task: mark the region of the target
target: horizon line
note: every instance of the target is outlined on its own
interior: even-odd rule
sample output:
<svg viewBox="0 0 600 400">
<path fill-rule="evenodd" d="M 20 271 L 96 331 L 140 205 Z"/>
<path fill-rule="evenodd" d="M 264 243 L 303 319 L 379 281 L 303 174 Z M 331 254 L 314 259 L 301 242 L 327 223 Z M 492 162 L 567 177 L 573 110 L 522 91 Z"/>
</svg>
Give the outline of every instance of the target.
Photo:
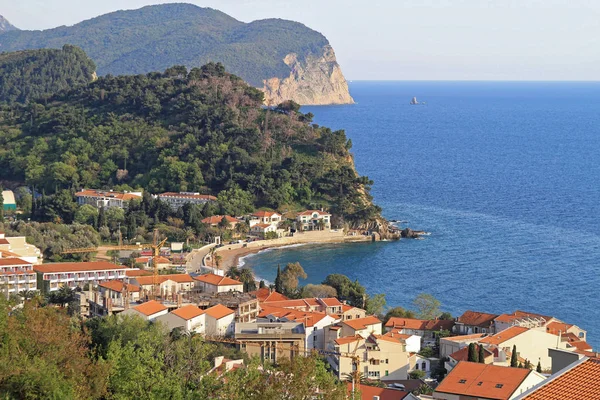
<svg viewBox="0 0 600 400">
<path fill-rule="evenodd" d="M 600 83 L 600 79 L 596 80 L 520 80 L 516 79 L 512 80 L 506 79 L 492 79 L 488 80 L 482 79 L 471 80 L 465 79 L 350 79 L 346 78 L 346 82 L 418 82 L 487 82 L 510 83 Z"/>
</svg>

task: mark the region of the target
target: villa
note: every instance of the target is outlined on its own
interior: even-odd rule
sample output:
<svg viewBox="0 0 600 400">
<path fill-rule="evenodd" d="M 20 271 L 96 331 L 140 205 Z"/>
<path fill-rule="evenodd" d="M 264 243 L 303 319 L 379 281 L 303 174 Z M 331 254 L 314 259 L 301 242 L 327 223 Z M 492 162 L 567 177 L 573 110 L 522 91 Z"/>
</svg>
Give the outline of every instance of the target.
<svg viewBox="0 0 600 400">
<path fill-rule="evenodd" d="M 108 208 L 112 207 L 125 208 L 128 202 L 132 200 L 141 200 L 142 196 L 142 192 L 117 192 L 110 190 L 109 191 L 93 189 L 84 189 L 81 191 L 76 193 L 77 201 L 80 206 L 87 204 L 97 208 Z"/>
<path fill-rule="evenodd" d="M 314 210 L 306 210 L 306 211 L 299 213 L 296 218 L 297 224 L 297 229 L 302 231 L 319 230 L 331 229 L 331 214 L 322 211 Z"/>
<path fill-rule="evenodd" d="M 182 207 L 186 204 L 203 205 L 209 202 L 213 202 L 217 201 L 217 197 L 210 195 L 206 195 L 198 193 L 192 192 L 182 192 L 178 193 L 172 192 L 167 192 L 157 195 L 158 199 L 166 203 L 173 209 L 178 209 Z"/>
</svg>

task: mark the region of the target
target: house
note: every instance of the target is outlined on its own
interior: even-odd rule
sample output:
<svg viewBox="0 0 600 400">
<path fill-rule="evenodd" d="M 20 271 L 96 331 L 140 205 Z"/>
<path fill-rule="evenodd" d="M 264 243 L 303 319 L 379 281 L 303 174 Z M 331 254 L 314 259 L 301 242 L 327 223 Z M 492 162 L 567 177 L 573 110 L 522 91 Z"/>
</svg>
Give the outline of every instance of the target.
<svg viewBox="0 0 600 400">
<path fill-rule="evenodd" d="M 156 318 L 154 321 L 162 323 L 171 331 L 176 328 L 180 328 L 188 332 L 205 333 L 206 318 L 205 311 L 194 305 L 189 304 L 176 309 L 168 313 L 162 315 Z"/>
<path fill-rule="evenodd" d="M 110 190 L 109 191 L 92 189 L 84 189 L 75 194 L 79 206 L 87 204 L 97 208 L 108 208 L 112 207 L 125 208 L 130 200 L 141 200 L 142 196 L 142 192 L 117 192 Z"/>
<path fill-rule="evenodd" d="M 293 359 L 295 356 L 304 354 L 304 348 L 306 333 L 305 328 L 303 323 L 293 322 L 258 322 L 254 323 L 241 323 L 235 324 L 235 338 L 238 343 L 238 349 L 244 351 L 251 357 L 257 356 L 263 361 L 277 362 L 281 358 Z"/>
<path fill-rule="evenodd" d="M 545 326 L 547 332 L 556 335 L 561 335 L 572 334 L 576 336 L 580 340 L 585 341 L 587 336 L 587 331 L 584 330 L 575 325 L 566 323 L 556 320 L 554 320 Z"/>
<path fill-rule="evenodd" d="M 439 354 L 441 358 L 449 357 L 449 355 L 466 347 L 471 343 L 476 343 L 487 336 L 487 334 L 480 333 L 478 334 L 474 334 L 448 337 L 440 338 L 439 345 Z"/>
<path fill-rule="evenodd" d="M 297 229 L 302 231 L 319 230 L 327 230 L 331 229 L 331 214 L 322 211 L 314 210 L 307 210 L 300 213 L 296 216 Z"/>
<path fill-rule="evenodd" d="M 256 322 L 260 310 L 259 307 L 259 303 L 255 296 L 249 293 L 244 293 L 236 291 L 228 291 L 230 292 L 212 293 L 201 293 L 195 292 L 193 295 L 193 301 L 202 309 L 207 309 L 218 304 L 221 304 L 235 311 L 235 322 Z"/>
<path fill-rule="evenodd" d="M 34 264 L 41 264 L 43 257 L 41 250 L 34 246 L 27 243 L 26 237 L 22 236 L 18 237 L 7 237 L 4 232 L 0 232 L 0 252 L 5 258 L 14 257 L 20 258 L 22 260 Z"/>
<path fill-rule="evenodd" d="M 259 223 L 254 225 L 250 228 L 250 233 L 257 236 L 265 240 L 270 233 L 275 235 L 278 237 L 283 237 L 283 230 L 278 229 L 276 225 Z"/>
<path fill-rule="evenodd" d="M 418 353 L 421 349 L 421 337 L 416 335 L 406 334 L 402 334 L 397 330 L 393 330 L 386 333 L 385 332 L 385 336 L 393 338 L 396 338 L 400 340 L 404 343 L 406 347 L 406 351 L 410 353 Z"/>
<path fill-rule="evenodd" d="M 209 202 L 214 202 L 218 200 L 215 196 L 202 194 L 193 192 L 181 192 L 177 193 L 173 192 L 165 192 L 157 196 L 159 200 L 168 204 L 171 208 L 176 210 L 182 207 L 186 204 L 203 205 Z"/>
<path fill-rule="evenodd" d="M 2 192 L 3 204 L 3 209 L 5 212 L 8 211 L 16 211 L 17 205 L 16 207 L 16 202 L 14 194 L 11 190 L 3 190 Z"/>
<path fill-rule="evenodd" d="M 499 333 L 513 326 L 518 326 L 528 328 L 544 327 L 548 324 L 557 320 L 553 317 L 518 310 L 511 314 L 501 314 L 494 319 L 494 333 Z"/>
<path fill-rule="evenodd" d="M 517 397 L 516 400 L 571 400 L 594 399 L 600 399 L 600 365 L 600 359 L 593 357 L 583 357 L 565 368 L 557 372 L 544 381 L 531 388 L 527 391 Z"/>
<path fill-rule="evenodd" d="M 350 320 L 345 320 L 340 323 L 341 329 L 341 337 L 345 337 L 359 335 L 366 337 L 374 333 L 375 334 L 382 335 L 382 323 L 377 317 L 373 316 L 368 316 L 368 317 Z"/>
<path fill-rule="evenodd" d="M 110 298 L 113 304 L 119 304 L 123 305 L 127 302 L 134 302 L 140 300 L 140 287 L 136 285 L 131 284 L 118 280 L 111 280 L 99 284 L 98 291 L 103 298 Z"/>
<path fill-rule="evenodd" d="M 168 274 L 164 275 L 158 275 L 156 278 L 152 275 L 143 275 L 130 278 L 131 282 L 141 287 L 141 295 L 144 297 L 154 293 L 154 285 L 157 285 L 156 294 L 164 298 L 172 297 L 175 301 L 175 296 L 179 294 L 186 294 L 192 291 L 195 286 L 195 280 L 188 274 Z"/>
<path fill-rule="evenodd" d="M 366 317 L 366 311 L 357 307 L 350 306 L 346 304 L 342 304 L 341 311 L 340 315 L 342 320 L 346 320 L 364 318 Z"/>
<path fill-rule="evenodd" d="M 154 257 L 152 256 L 145 256 L 143 257 L 139 257 L 135 259 L 135 264 L 141 264 L 143 269 L 153 269 L 154 267 L 153 261 Z M 168 269 L 172 264 L 170 260 L 164 257 L 160 256 L 156 257 L 157 269 L 161 270 L 162 269 Z"/>
<path fill-rule="evenodd" d="M 282 220 L 282 215 L 276 212 L 268 211 L 257 211 L 251 215 L 249 223 L 251 228 L 257 224 L 266 224 L 273 225 L 277 227 Z"/>
<path fill-rule="evenodd" d="M 545 377 L 537 372 L 527 369 L 506 367 L 461 361 L 456 366 L 436 388 L 433 394 L 433 399 L 440 400 L 460 400 L 464 399 L 475 400 L 506 400 L 513 399 L 532 387 L 543 381 Z"/>
<path fill-rule="evenodd" d="M 443 320 L 437 319 L 431 320 L 427 320 L 408 318 L 393 317 L 388 320 L 385 326 L 386 331 L 397 330 L 401 333 L 415 335 L 422 337 L 423 344 L 430 345 L 435 344 L 436 338 L 442 330 L 450 332 L 454 326 L 455 322 L 451 320 Z"/>
<path fill-rule="evenodd" d="M 239 222 L 240 224 L 240 221 L 230 216 L 216 215 L 214 216 L 213 216 L 202 219 L 201 223 L 207 224 L 213 227 L 221 226 L 223 218 L 227 223 L 226 229 L 234 229 Z"/>
<path fill-rule="evenodd" d="M 223 356 L 219 356 L 214 358 L 214 367 L 207 374 L 216 374 L 219 376 L 227 372 L 234 370 L 238 368 L 243 367 L 244 363 L 244 359 L 233 360 L 227 359 Z"/>
<path fill-rule="evenodd" d="M 209 336 L 226 336 L 232 334 L 234 330 L 235 320 L 235 311 L 219 304 L 205 310 L 206 326 L 205 333 Z"/>
<path fill-rule="evenodd" d="M 282 301 L 289 300 L 289 298 L 285 296 L 270 288 L 265 287 L 249 293 L 255 296 L 259 302 L 264 303 L 275 301 Z"/>
<path fill-rule="evenodd" d="M 300 299 L 287 300 L 275 301 L 269 301 L 269 306 L 287 308 L 311 312 L 319 312 L 327 314 L 341 314 L 343 304 L 336 298 L 304 298 Z"/>
<path fill-rule="evenodd" d="M 4 253 L 0 253 L 0 295 L 4 295 L 8 298 L 12 294 L 17 294 L 22 291 L 37 291 L 37 275 L 33 268 L 33 264 L 19 258 L 6 258 L 1 255 Z"/>
<path fill-rule="evenodd" d="M 127 316 L 138 316 L 146 320 L 150 321 L 154 320 L 159 317 L 168 313 L 168 308 L 162 304 L 156 301 L 152 300 L 128 309 L 122 312 L 120 315 Z"/>
<path fill-rule="evenodd" d="M 37 274 L 38 288 L 44 293 L 58 290 L 60 287 L 65 286 L 72 288 L 78 287 L 83 288 L 86 284 L 95 285 L 112 280 L 122 280 L 126 278 L 127 267 L 123 266 L 119 266 L 105 261 L 98 261 L 96 262 L 82 262 L 56 263 L 36 265 L 33 268 Z"/>
<path fill-rule="evenodd" d="M 371 334 L 364 337 L 358 335 L 340 338 L 334 341 L 333 347 L 334 351 L 328 355 L 328 361 L 339 379 L 344 379 L 354 371 L 353 358 L 345 355 L 356 355 L 360 361 L 360 370 L 367 379 L 384 380 L 407 379 L 410 366 L 409 361 L 409 355 L 405 350 L 404 344 L 396 339 L 377 334 Z"/>
<path fill-rule="evenodd" d="M 445 367 L 448 371 L 452 370 L 460 361 L 469 361 L 468 358 L 469 347 L 467 346 L 453 353 L 448 356 L 449 360 L 446 362 Z M 494 364 L 494 353 L 488 349 L 484 348 L 484 364 Z M 479 350 L 476 346 L 476 350 L 479 356 Z"/>
<path fill-rule="evenodd" d="M 383 388 L 355 383 L 354 388 L 355 393 L 360 392 L 360 400 L 371 400 L 375 399 L 382 400 L 418 400 L 418 398 L 409 391 L 405 391 L 389 388 Z M 352 396 L 353 385 L 351 381 L 346 383 L 349 398 L 352 399 L 359 400 L 359 398 Z"/>
<path fill-rule="evenodd" d="M 462 335 L 467 335 L 477 333 L 494 333 L 494 320 L 499 316 L 496 314 L 491 314 L 468 310 L 455 320 L 455 324 L 453 328 L 453 332 Z"/>
<path fill-rule="evenodd" d="M 239 281 L 226 277 L 210 273 L 208 274 L 200 275 L 193 278 L 195 282 L 195 287 L 203 292 L 212 293 L 219 293 L 233 291 L 243 292 L 243 283 Z"/>
</svg>

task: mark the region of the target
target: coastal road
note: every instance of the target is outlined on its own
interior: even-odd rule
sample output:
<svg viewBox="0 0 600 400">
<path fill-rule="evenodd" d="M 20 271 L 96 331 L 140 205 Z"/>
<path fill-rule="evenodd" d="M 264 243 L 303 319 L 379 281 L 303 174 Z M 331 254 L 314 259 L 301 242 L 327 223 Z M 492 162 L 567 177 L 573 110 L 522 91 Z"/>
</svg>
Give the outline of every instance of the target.
<svg viewBox="0 0 600 400">
<path fill-rule="evenodd" d="M 186 264 L 186 269 L 188 273 L 196 273 L 200 272 L 202 265 L 202 261 L 205 256 L 209 253 L 211 249 L 215 245 L 208 245 L 210 246 L 205 246 L 200 249 L 194 250 L 188 257 Z"/>
</svg>

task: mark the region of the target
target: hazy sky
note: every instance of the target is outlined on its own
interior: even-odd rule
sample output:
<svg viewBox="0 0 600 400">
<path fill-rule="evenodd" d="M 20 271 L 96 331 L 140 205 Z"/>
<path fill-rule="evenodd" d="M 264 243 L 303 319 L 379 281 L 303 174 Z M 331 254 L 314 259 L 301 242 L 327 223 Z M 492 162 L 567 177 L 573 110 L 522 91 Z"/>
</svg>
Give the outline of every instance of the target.
<svg viewBox="0 0 600 400">
<path fill-rule="evenodd" d="M 503 80 L 600 80 L 600 0 L 337 0 L 190 0 L 189 3 L 218 9 L 242 21 L 276 17 L 295 20 L 323 33 L 333 45 L 347 79 Z M 130 0 L 0 0 L 0 13 L 20 29 L 43 29 L 72 24 L 115 10 L 139 8 L 144 5 L 164 3 L 168 1 Z"/>
</svg>

